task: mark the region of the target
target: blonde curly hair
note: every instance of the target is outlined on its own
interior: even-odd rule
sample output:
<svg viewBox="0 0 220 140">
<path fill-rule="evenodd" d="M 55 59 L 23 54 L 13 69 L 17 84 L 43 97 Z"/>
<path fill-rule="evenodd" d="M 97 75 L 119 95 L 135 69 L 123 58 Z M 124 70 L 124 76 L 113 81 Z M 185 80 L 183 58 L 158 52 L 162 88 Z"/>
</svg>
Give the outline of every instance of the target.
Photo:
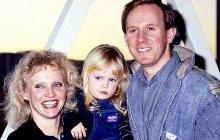
<svg viewBox="0 0 220 140">
<path fill-rule="evenodd" d="M 51 50 L 44 50 L 40 51 L 32 51 L 26 54 L 19 62 L 15 67 L 13 72 L 6 76 L 4 83 L 4 90 L 6 95 L 5 102 L 6 100 L 6 105 L 4 109 L 6 116 L 5 120 L 15 129 L 17 128 L 31 117 L 31 112 L 29 103 L 24 100 L 23 97 L 25 90 L 27 87 L 27 78 L 33 75 L 37 72 L 50 66 L 62 71 L 63 71 L 65 80 L 67 87 L 67 99 L 63 110 L 73 110 L 77 109 L 77 102 L 72 100 L 75 94 L 76 89 L 80 86 L 80 81 L 78 72 L 77 68 L 73 65 L 63 53 Z"/>
</svg>

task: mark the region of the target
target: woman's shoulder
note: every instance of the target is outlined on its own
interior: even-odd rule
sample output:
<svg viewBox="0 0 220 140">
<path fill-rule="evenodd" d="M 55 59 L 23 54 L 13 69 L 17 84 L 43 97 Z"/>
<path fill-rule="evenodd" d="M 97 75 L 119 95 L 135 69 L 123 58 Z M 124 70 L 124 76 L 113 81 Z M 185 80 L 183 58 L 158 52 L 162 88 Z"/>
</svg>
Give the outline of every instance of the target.
<svg viewBox="0 0 220 140">
<path fill-rule="evenodd" d="M 46 140 L 46 138 L 44 134 L 37 126 L 33 120 L 30 120 L 22 124 L 19 128 L 14 131 L 8 136 L 7 140 L 13 140 L 28 139 L 36 140 L 39 139 L 44 140 L 44 139 Z"/>
<path fill-rule="evenodd" d="M 35 126 L 36 125 L 33 120 L 29 120 L 25 122 L 13 132 L 10 134 L 15 135 L 24 134 L 28 133 L 27 134 L 31 131 L 33 131 L 36 129 Z M 34 127 L 34 130 L 33 129 Z"/>
</svg>

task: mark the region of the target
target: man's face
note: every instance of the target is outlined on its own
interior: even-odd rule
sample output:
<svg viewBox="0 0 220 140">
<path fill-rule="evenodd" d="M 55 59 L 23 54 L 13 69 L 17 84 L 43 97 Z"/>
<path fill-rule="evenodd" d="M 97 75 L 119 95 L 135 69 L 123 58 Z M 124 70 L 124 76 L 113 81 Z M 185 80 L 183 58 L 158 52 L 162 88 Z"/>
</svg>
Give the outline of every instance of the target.
<svg viewBox="0 0 220 140">
<path fill-rule="evenodd" d="M 146 5 L 141 5 L 132 10 L 128 15 L 126 23 L 126 33 L 124 37 L 127 45 L 131 54 L 135 59 L 137 61 L 144 67 L 147 68 L 151 67 L 152 68 L 156 68 L 161 67 L 169 60 L 170 56 L 169 42 L 170 43 L 171 43 L 175 35 L 175 28 L 172 28 L 168 30 L 165 29 L 164 20 L 164 16 L 162 11 L 157 5 L 153 4 L 144 4 Z"/>
</svg>

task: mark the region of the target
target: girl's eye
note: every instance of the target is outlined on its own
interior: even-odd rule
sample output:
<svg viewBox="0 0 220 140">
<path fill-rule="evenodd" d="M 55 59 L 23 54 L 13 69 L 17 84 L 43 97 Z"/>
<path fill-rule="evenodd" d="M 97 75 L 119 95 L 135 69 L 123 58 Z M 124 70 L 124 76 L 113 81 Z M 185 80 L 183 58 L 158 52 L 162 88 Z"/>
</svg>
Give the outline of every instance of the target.
<svg viewBox="0 0 220 140">
<path fill-rule="evenodd" d="M 101 80 L 101 77 L 97 76 L 96 75 L 95 79 L 100 80 Z"/>
<path fill-rule="evenodd" d="M 117 81 L 117 78 L 111 78 L 108 80 L 113 82 Z"/>
</svg>

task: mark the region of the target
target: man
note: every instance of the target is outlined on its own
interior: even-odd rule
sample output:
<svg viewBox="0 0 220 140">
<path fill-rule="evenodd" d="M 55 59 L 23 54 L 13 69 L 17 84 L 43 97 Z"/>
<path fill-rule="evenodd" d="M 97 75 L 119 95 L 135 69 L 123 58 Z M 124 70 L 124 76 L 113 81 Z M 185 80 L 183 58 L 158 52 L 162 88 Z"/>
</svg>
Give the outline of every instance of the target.
<svg viewBox="0 0 220 140">
<path fill-rule="evenodd" d="M 215 140 L 220 139 L 220 82 L 216 80 L 202 70 L 194 66 L 194 53 L 188 49 L 178 46 L 171 47 L 171 44 L 176 33 L 175 15 L 173 10 L 166 5 L 154 0 L 134 0 L 126 4 L 122 16 L 122 28 L 125 40 L 131 54 L 136 61 L 132 65 L 133 73 L 130 77 L 130 85 L 128 91 L 128 109 L 129 119 L 134 138 L 138 140 L 149 140 L 168 139 L 173 140 L 177 139 L 184 140 L 201 139 Z M 140 68 L 136 67 L 140 64 Z"/>
</svg>

